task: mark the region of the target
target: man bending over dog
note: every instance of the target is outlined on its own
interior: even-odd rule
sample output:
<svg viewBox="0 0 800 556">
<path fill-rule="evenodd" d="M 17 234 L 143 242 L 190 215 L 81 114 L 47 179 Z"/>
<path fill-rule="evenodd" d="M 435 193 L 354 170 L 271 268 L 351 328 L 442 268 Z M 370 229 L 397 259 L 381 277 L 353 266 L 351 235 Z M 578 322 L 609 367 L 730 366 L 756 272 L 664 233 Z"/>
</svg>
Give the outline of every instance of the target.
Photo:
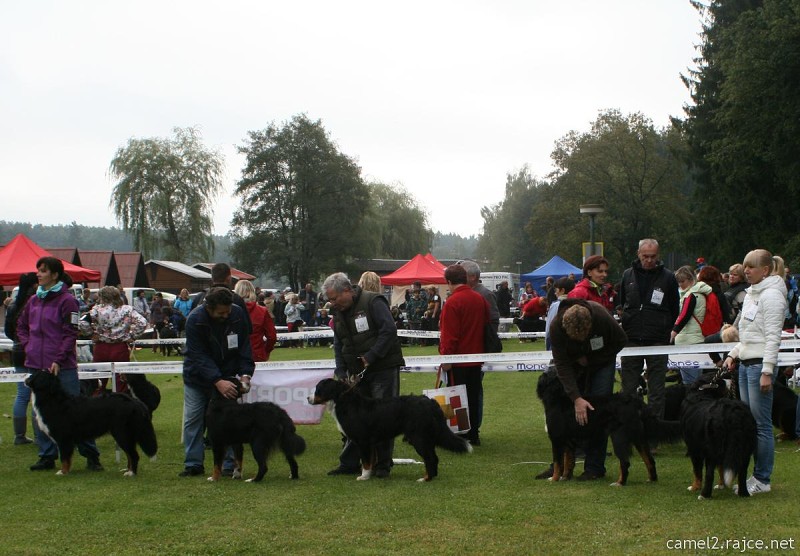
<svg viewBox="0 0 800 556">
<path fill-rule="evenodd" d="M 627 344 L 627 336 L 608 311 L 600 304 L 580 299 L 565 299 L 561 303 L 550 329 L 553 357 L 558 377 L 575 408 L 575 419 L 582 427 L 588 423 L 588 414 L 595 409 L 582 395 L 612 395 L 617 355 Z M 576 480 L 595 480 L 605 476 L 605 461 L 608 436 L 601 435 L 586 443 L 584 471 Z"/>
<path fill-rule="evenodd" d="M 255 367 L 249 338 L 250 324 L 246 312 L 234 303 L 233 293 L 227 287 L 212 287 L 205 297 L 205 303 L 192 312 L 186 322 L 186 344 L 183 370 L 184 392 L 184 411 L 183 434 L 185 450 L 185 469 L 178 475 L 183 477 L 204 475 L 204 430 L 206 409 L 214 388 L 225 398 L 236 399 L 239 394 L 236 384 L 226 379 L 238 375 L 252 375 Z M 233 462 L 226 462 L 229 468 L 223 468 L 223 475 L 233 472 Z"/>
<path fill-rule="evenodd" d="M 390 398 L 399 396 L 399 368 L 405 365 L 395 323 L 386 298 L 377 293 L 365 291 L 351 284 L 345 273 L 334 273 L 324 281 L 322 289 L 331 305 L 333 314 L 335 374 L 338 379 L 358 379 L 357 388 L 367 396 L 375 398 Z M 329 475 L 356 475 L 361 473 L 359 450 L 348 439 L 341 454 L 339 466 L 328 472 Z M 393 446 L 393 440 L 376 444 L 377 460 L 373 468 L 375 478 L 388 478 L 391 469 Z"/>
</svg>

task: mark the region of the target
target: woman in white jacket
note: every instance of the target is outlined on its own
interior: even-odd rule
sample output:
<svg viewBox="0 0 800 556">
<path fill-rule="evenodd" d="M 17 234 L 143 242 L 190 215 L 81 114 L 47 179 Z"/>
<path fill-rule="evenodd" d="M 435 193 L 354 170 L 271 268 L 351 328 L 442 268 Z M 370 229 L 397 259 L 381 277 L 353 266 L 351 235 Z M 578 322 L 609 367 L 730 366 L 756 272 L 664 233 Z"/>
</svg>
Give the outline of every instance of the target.
<svg viewBox="0 0 800 556">
<path fill-rule="evenodd" d="M 777 371 L 777 364 L 784 314 L 787 308 L 787 292 L 783 276 L 783 261 L 762 248 L 748 253 L 743 262 L 745 275 L 749 285 L 739 318 L 739 342 L 729 354 L 723 365 L 732 371 L 735 367 L 735 360 L 739 358 L 739 390 L 741 399 L 749 406 L 757 424 L 757 443 L 753 475 L 747 482 L 750 495 L 771 491 L 770 479 L 774 463 L 774 442 L 771 415 L 773 399 L 773 387 Z"/>
</svg>

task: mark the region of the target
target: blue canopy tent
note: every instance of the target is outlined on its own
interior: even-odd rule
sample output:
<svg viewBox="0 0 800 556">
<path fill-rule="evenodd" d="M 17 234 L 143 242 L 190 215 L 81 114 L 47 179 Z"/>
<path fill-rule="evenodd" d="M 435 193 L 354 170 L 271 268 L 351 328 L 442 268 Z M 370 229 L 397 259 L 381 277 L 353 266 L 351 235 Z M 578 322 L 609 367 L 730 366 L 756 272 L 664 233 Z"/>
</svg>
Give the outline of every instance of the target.
<svg viewBox="0 0 800 556">
<path fill-rule="evenodd" d="M 553 256 L 548 262 L 536 269 L 520 276 L 520 284 L 531 283 L 536 291 L 543 295 L 546 293 L 544 288 L 546 279 L 549 275 L 555 279 L 568 276 L 571 272 L 575 274 L 576 282 L 582 278 L 582 269 L 571 264 L 558 256 Z"/>
</svg>

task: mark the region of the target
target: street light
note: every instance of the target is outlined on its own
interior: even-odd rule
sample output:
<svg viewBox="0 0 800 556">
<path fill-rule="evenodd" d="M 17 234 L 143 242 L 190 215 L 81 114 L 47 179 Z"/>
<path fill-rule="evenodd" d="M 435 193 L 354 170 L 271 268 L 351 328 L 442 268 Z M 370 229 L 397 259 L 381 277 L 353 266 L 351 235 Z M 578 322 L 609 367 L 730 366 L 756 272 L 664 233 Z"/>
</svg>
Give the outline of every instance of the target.
<svg viewBox="0 0 800 556">
<path fill-rule="evenodd" d="M 522 262 L 520 261 L 516 261 L 515 265 L 516 264 L 518 268 L 518 272 L 517 273 L 518 275 L 521 274 L 520 269 L 521 271 L 521 266 Z"/>
<path fill-rule="evenodd" d="M 588 214 L 590 219 L 590 251 L 589 256 L 595 255 L 595 241 L 594 237 L 595 219 L 596 215 L 603 213 L 605 209 L 599 204 L 584 204 L 580 206 L 580 214 Z"/>
</svg>

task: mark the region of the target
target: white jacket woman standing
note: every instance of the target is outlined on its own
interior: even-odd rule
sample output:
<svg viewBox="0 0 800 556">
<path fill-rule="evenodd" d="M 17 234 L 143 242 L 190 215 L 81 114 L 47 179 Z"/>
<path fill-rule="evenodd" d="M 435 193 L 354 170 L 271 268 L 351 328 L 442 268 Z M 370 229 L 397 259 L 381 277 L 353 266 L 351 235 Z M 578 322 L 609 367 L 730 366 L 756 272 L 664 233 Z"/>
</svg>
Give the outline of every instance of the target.
<svg viewBox="0 0 800 556">
<path fill-rule="evenodd" d="M 770 480 L 774 464 L 774 441 L 771 416 L 773 397 L 773 387 L 776 377 L 778 355 L 785 312 L 787 308 L 787 292 L 783 276 L 783 261 L 764 249 L 759 249 L 749 252 L 743 262 L 746 279 L 750 285 L 741 309 L 739 324 L 739 342 L 729 354 L 723 366 L 733 371 L 739 358 L 739 390 L 741 399 L 749 406 L 757 424 L 757 444 L 753 475 L 747 482 L 749 494 L 756 494 L 771 491 Z"/>
</svg>

